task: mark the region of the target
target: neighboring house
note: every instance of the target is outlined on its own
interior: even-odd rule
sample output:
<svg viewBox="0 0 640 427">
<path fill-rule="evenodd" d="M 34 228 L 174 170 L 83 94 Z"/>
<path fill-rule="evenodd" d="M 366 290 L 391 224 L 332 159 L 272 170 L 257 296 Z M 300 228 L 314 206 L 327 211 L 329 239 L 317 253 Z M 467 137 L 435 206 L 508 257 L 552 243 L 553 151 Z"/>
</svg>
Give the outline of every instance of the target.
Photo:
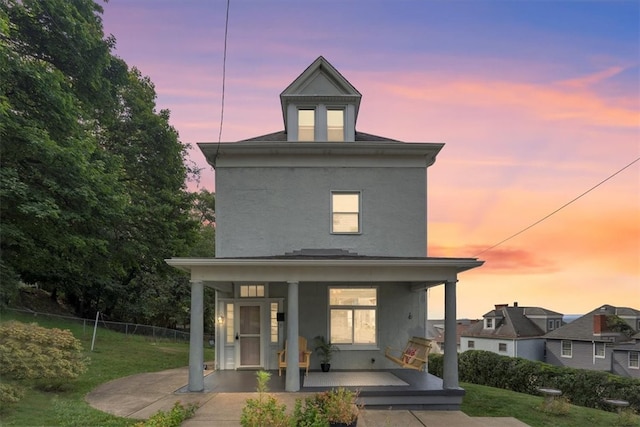
<svg viewBox="0 0 640 427">
<path fill-rule="evenodd" d="M 445 338 L 444 320 L 429 320 L 429 325 L 432 325 L 431 334 L 427 336 L 433 340 L 431 352 L 440 354 L 443 353 Z M 482 321 L 475 319 L 458 319 L 456 326 L 456 347 L 458 352 L 462 351 L 460 343 L 461 341 L 461 336 L 473 325 Z"/>
<path fill-rule="evenodd" d="M 444 284 L 446 338 L 442 390 L 459 390 L 455 339 L 456 311 L 456 288 L 459 274 L 484 263 L 474 258 L 432 258 L 427 256 L 427 168 L 433 164 L 444 143 L 405 143 L 355 130 L 362 95 L 323 57 L 319 57 L 279 95 L 285 130 L 233 143 L 203 143 L 197 144 L 216 171 L 216 258 L 171 258 L 167 263 L 191 273 L 191 339 L 188 390 L 202 392 L 204 385 L 202 366 L 203 287 L 216 290 L 216 364 L 218 370 L 277 369 L 277 353 L 288 341 L 287 365 L 298 366 L 298 336 L 305 336 L 311 345 L 314 337 L 323 334 L 341 349 L 332 359 L 332 370 L 390 369 L 399 367 L 384 357 L 385 346 L 403 348 L 411 336 L 426 336 L 426 289 Z M 301 389 L 298 369 L 286 369 L 285 389 L 290 392 Z M 315 353 L 311 359 L 312 370 L 320 367 Z"/>
<path fill-rule="evenodd" d="M 640 372 L 638 358 L 640 347 L 640 310 L 632 308 L 604 305 L 560 328 L 550 332 L 546 336 L 546 362 L 555 365 L 586 369 L 606 371 L 629 377 L 640 378 Z"/>
<path fill-rule="evenodd" d="M 507 304 L 495 305 L 495 309 L 485 314 L 482 322 L 478 322 L 467 329 L 462 335 L 460 343 L 461 351 L 472 350 L 484 350 L 507 356 L 525 358 L 531 360 L 543 361 L 545 348 L 545 334 L 562 326 L 562 314 L 539 307 L 522 307 L 516 302 L 512 307 Z"/>
</svg>

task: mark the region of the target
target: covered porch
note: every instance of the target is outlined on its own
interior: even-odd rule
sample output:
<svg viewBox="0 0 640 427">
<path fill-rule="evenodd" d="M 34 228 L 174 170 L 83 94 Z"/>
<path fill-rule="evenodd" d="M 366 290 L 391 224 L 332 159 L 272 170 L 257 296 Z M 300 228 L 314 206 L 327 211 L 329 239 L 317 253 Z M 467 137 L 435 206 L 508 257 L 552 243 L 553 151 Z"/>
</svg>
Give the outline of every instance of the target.
<svg viewBox="0 0 640 427">
<path fill-rule="evenodd" d="M 394 405 L 392 396 L 397 396 L 397 402 L 409 402 L 409 396 L 431 395 L 431 401 L 437 401 L 436 395 L 455 397 L 446 401 L 454 405 L 458 395 L 460 402 L 464 392 L 459 388 L 456 340 L 456 289 L 459 273 L 480 266 L 483 262 L 473 258 L 417 258 L 342 256 L 297 256 L 286 255 L 278 257 L 252 258 L 174 258 L 166 260 L 168 264 L 189 272 L 191 276 L 191 332 L 188 392 L 202 392 L 207 388 L 203 371 L 203 328 L 204 324 L 203 294 L 204 286 L 209 286 L 217 290 L 229 292 L 234 283 L 254 282 L 286 283 L 286 298 L 287 318 L 285 336 L 289 344 L 287 359 L 288 366 L 297 366 L 299 350 L 297 345 L 299 333 L 300 315 L 306 308 L 299 305 L 300 288 L 314 283 L 375 284 L 382 287 L 400 283 L 410 287 L 415 293 L 422 292 L 433 286 L 445 286 L 445 342 L 442 380 L 426 373 L 392 369 L 394 375 L 410 379 L 409 385 L 398 388 L 360 387 L 362 400 L 367 404 Z M 288 369 L 283 377 L 272 376 L 273 387 L 280 386 L 287 392 L 308 391 L 297 369 Z M 242 371 L 217 371 L 207 377 L 209 381 L 220 381 L 228 375 L 247 375 Z M 255 374 L 251 373 L 251 385 L 255 389 Z M 401 323 L 384 327 L 403 328 Z M 380 342 L 378 346 L 383 349 L 388 343 Z M 422 405 L 418 399 L 414 404 Z"/>
</svg>

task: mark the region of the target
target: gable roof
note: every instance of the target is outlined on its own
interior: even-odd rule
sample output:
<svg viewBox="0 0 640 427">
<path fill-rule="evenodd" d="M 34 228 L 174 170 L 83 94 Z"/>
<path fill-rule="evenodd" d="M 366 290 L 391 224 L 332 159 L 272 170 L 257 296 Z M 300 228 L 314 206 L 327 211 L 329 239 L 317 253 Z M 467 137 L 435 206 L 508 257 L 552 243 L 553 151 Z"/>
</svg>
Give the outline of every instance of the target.
<svg viewBox="0 0 640 427">
<path fill-rule="evenodd" d="M 362 96 L 359 91 L 330 64 L 323 56 L 320 56 L 300 74 L 280 95 L 283 117 L 285 126 L 285 130 L 288 129 L 287 120 L 287 108 L 290 103 L 295 102 L 301 102 L 323 100 L 330 102 L 343 102 L 355 105 L 355 120 L 357 120 L 360 102 Z"/>
<path fill-rule="evenodd" d="M 605 341 L 610 342 L 611 340 L 609 336 L 602 337 L 594 334 L 594 315 L 600 314 L 609 315 L 627 316 L 640 318 L 640 310 L 627 307 L 617 307 L 605 304 L 567 324 L 546 334 L 545 339 L 559 339 L 581 341 Z"/>
<path fill-rule="evenodd" d="M 539 315 L 543 314 L 549 316 L 561 316 L 561 314 L 553 311 L 538 307 L 525 307 L 517 306 L 513 307 L 503 306 L 486 313 L 483 318 L 496 318 L 496 325 L 494 329 L 484 329 L 484 322 L 479 322 L 470 326 L 462 335 L 466 337 L 491 338 L 498 339 L 515 339 L 541 337 L 544 335 L 544 331 L 530 319 L 526 316 L 531 314 Z"/>
</svg>

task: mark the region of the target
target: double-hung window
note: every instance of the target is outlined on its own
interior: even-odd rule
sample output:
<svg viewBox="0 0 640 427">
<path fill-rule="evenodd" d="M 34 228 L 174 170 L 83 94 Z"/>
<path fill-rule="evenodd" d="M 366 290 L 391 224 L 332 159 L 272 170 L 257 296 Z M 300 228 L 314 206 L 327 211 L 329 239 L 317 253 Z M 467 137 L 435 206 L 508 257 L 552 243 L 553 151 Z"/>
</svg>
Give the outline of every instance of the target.
<svg viewBox="0 0 640 427">
<path fill-rule="evenodd" d="M 344 109 L 327 109 L 327 141 L 332 142 L 342 142 L 345 140 L 344 121 Z"/>
<path fill-rule="evenodd" d="M 640 369 L 640 352 L 636 351 L 630 351 L 629 354 L 629 368 L 634 369 Z"/>
<path fill-rule="evenodd" d="M 331 225 L 331 233 L 354 234 L 360 233 L 361 229 L 360 212 L 360 192 L 334 192 L 331 193 L 331 210 L 332 214 Z"/>
<path fill-rule="evenodd" d="M 561 343 L 561 356 L 564 357 L 571 358 L 572 356 L 572 341 L 568 340 L 562 340 Z"/>
<path fill-rule="evenodd" d="M 377 288 L 363 288 L 329 287 L 330 331 L 329 335 L 332 343 L 337 345 L 364 346 L 377 346 Z"/>
<path fill-rule="evenodd" d="M 298 109 L 298 141 L 307 141 L 305 142 L 315 141 L 315 109 Z"/>
<path fill-rule="evenodd" d="M 605 358 L 606 356 L 606 344 L 604 343 L 594 343 L 594 357 L 599 358 Z"/>
</svg>

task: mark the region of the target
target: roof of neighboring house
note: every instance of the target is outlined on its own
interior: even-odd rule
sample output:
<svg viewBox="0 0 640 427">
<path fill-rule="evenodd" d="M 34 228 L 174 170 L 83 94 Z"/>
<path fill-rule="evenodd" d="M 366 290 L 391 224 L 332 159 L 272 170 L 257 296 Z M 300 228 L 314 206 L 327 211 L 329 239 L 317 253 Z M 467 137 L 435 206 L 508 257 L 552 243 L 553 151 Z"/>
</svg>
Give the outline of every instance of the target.
<svg viewBox="0 0 640 427">
<path fill-rule="evenodd" d="M 280 131 L 271 133 L 246 139 L 239 141 L 240 142 L 287 142 L 287 136 L 286 131 L 282 130 Z M 402 142 L 394 139 L 362 132 L 356 131 L 355 134 L 355 142 L 362 141 L 373 142 L 377 141 L 394 142 Z"/>
<path fill-rule="evenodd" d="M 613 347 L 613 351 L 640 351 L 640 340 L 636 339 L 635 342 L 629 342 L 617 344 Z M 636 334 L 637 338 L 640 334 Z"/>
<path fill-rule="evenodd" d="M 511 307 L 503 305 L 489 312 L 482 317 L 487 318 L 496 318 L 496 324 L 494 329 L 484 329 L 484 322 L 479 322 L 469 327 L 462 335 L 466 337 L 492 338 L 499 339 L 515 339 L 541 337 L 544 335 L 544 331 L 526 316 L 529 315 L 545 315 L 551 317 L 563 316 L 561 314 L 553 311 L 538 307 L 527 307 L 515 306 Z"/>
<path fill-rule="evenodd" d="M 594 315 L 598 314 L 623 316 L 640 317 L 640 310 L 627 307 L 617 307 L 605 304 L 567 324 L 546 334 L 544 338 L 551 339 L 559 339 L 581 341 L 611 341 L 610 337 L 594 335 Z"/>
<path fill-rule="evenodd" d="M 482 321 L 480 320 L 462 319 L 458 319 L 456 325 L 456 343 L 460 345 L 460 337 L 464 335 L 467 330 L 473 325 L 477 323 L 482 323 Z M 444 320 L 440 320 L 441 323 L 436 328 L 437 333 L 433 340 L 440 344 L 444 343 L 445 339 Z"/>
</svg>

